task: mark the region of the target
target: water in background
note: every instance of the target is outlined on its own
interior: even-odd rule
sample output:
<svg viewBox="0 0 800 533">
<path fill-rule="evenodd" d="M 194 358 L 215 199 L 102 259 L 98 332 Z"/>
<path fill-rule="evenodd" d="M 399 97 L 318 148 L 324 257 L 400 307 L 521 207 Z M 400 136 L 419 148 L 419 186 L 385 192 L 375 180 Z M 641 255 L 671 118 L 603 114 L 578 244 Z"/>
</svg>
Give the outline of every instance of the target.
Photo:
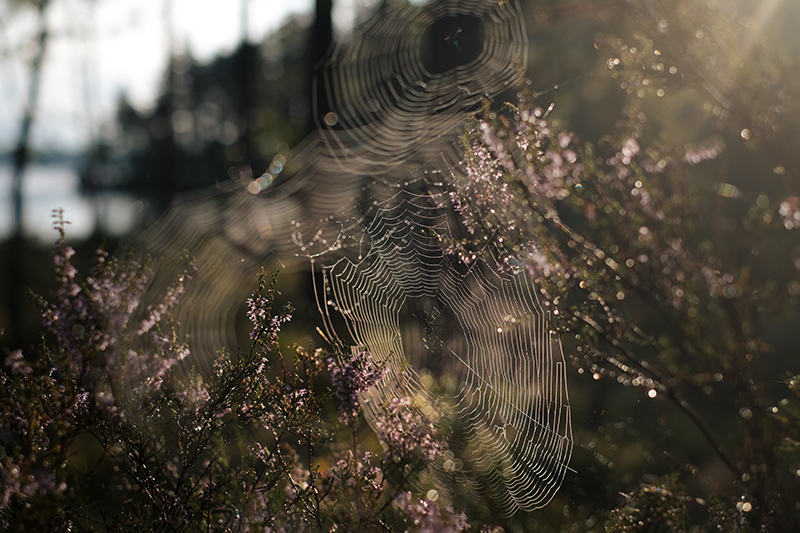
<svg viewBox="0 0 800 533">
<path fill-rule="evenodd" d="M 113 191 L 96 192 L 88 194 L 81 191 L 79 177 L 75 169 L 62 163 L 33 163 L 28 166 L 23 181 L 23 234 L 25 238 L 36 243 L 51 244 L 57 236 L 52 228 L 52 213 L 54 209 L 63 209 L 67 220 L 71 223 L 68 230 L 71 241 L 75 242 L 86 239 L 94 233 L 100 233 L 109 237 L 120 237 L 130 232 L 142 219 L 145 203 L 129 193 Z M 7 163 L 0 163 L 0 242 L 11 238 L 13 222 L 12 186 L 13 166 Z"/>
</svg>

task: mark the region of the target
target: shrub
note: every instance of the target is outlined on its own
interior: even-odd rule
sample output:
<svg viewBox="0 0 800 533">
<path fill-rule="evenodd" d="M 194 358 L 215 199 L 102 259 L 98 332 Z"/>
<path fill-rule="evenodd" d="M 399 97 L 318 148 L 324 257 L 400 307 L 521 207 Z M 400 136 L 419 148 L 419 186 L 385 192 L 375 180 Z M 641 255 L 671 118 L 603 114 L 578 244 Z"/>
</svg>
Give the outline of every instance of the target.
<svg viewBox="0 0 800 533">
<path fill-rule="evenodd" d="M 384 431 L 385 454 L 363 451 L 357 437 L 360 408 L 358 397 L 384 375 L 366 352 L 348 358 L 338 351 L 296 348 L 291 359 L 284 357 L 279 344 L 280 326 L 291 318 L 291 309 L 275 310 L 276 276 L 260 275 L 258 288 L 247 301 L 253 341 L 250 351 L 219 355 L 213 374 L 205 380 L 196 374 L 183 383 L 170 372 L 189 352 L 168 319 L 190 271 L 185 272 L 158 302 L 144 307 L 142 299 L 151 271 L 129 259 L 119 261 L 100 250 L 92 273 L 80 284 L 70 260 L 74 253 L 65 240 L 65 222 L 58 212 L 55 226 L 61 237 L 53 251 L 57 287 L 51 301 L 36 297 L 47 333 L 36 356 L 29 361 L 19 350 L 9 353 L 0 372 L 0 439 L 2 443 L 0 522 L 5 530 L 100 530 L 236 531 L 375 530 L 462 531 L 467 519 L 430 494 L 418 496 L 410 472 L 421 471 L 438 451 L 434 433 L 406 399 L 397 399 L 379 422 Z M 340 401 L 341 422 L 353 435 L 352 444 L 342 445 L 331 439 L 338 426 L 327 422 L 322 405 L 333 393 Z M 332 389 L 314 384 L 326 366 L 333 375 Z"/>
</svg>

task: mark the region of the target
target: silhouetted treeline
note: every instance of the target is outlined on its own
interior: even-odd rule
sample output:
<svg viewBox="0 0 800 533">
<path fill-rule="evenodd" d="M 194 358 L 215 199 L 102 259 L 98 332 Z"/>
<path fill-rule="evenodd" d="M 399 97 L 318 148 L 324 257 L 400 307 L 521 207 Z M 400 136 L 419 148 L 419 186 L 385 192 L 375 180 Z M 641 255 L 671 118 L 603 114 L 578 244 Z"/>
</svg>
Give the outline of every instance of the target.
<svg viewBox="0 0 800 533">
<path fill-rule="evenodd" d="M 272 158 L 295 144 L 313 129 L 311 88 L 312 67 L 318 63 L 330 45 L 332 34 L 330 0 L 318 2 L 318 17 L 297 16 L 290 19 L 276 32 L 258 44 L 243 42 L 230 55 L 218 57 L 206 65 L 194 61 L 190 51 L 183 55 L 173 54 L 165 74 L 163 90 L 152 110 L 136 110 L 123 93 L 120 97 L 114 124 L 98 144 L 90 150 L 81 173 L 81 184 L 87 192 L 112 188 L 132 191 L 151 201 L 154 214 L 160 212 L 175 193 L 212 185 L 229 178 L 258 176 L 268 168 Z"/>
</svg>

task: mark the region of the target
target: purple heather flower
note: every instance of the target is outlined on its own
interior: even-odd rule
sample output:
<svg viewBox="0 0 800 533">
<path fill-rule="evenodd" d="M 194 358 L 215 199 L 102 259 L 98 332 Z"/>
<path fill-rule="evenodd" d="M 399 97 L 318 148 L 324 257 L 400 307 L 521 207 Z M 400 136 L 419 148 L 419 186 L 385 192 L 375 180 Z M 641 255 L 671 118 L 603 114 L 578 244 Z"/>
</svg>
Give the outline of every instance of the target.
<svg viewBox="0 0 800 533">
<path fill-rule="evenodd" d="M 377 458 L 370 452 L 366 450 L 360 460 L 356 460 L 355 456 L 352 450 L 348 450 L 345 456 L 337 461 L 330 469 L 330 474 L 342 482 L 349 487 L 353 487 L 357 486 L 356 480 L 361 480 L 363 490 L 368 488 L 373 492 L 375 496 L 379 496 L 382 491 L 382 485 L 383 481 L 381 468 L 377 464 Z"/>
<path fill-rule="evenodd" d="M 390 403 L 385 412 L 376 422 L 378 438 L 385 450 L 385 456 L 399 462 L 409 458 L 414 452 L 419 452 L 425 461 L 432 461 L 441 451 L 441 443 L 435 438 L 436 430 L 432 422 L 415 409 L 408 398 L 396 398 Z"/>
<path fill-rule="evenodd" d="M 277 337 L 282 323 L 287 322 L 292 318 L 290 314 L 284 314 L 273 316 L 268 324 L 263 323 L 272 312 L 272 308 L 273 300 L 260 294 L 258 290 L 253 292 L 252 296 L 246 300 L 248 308 L 247 315 L 248 319 L 253 323 L 254 328 L 250 334 L 250 338 L 254 339 L 261 336 L 268 342 L 274 341 Z"/>
<path fill-rule="evenodd" d="M 328 369 L 331 373 L 334 392 L 339 401 L 340 420 L 346 425 L 350 425 L 357 419 L 360 409 L 359 394 L 365 392 L 378 383 L 385 373 L 387 369 L 377 366 L 373 361 L 372 354 L 368 352 L 360 352 L 351 358 L 341 362 L 335 358 L 329 358 L 328 363 Z"/>
<path fill-rule="evenodd" d="M 393 502 L 394 507 L 409 517 L 410 521 L 415 524 L 419 533 L 458 533 L 465 530 L 469 527 L 466 515 L 462 513 L 456 514 L 451 507 L 443 507 L 439 504 L 438 493 L 434 490 L 430 490 L 426 499 L 418 499 L 408 492 L 401 493 Z"/>
<path fill-rule="evenodd" d="M 33 370 L 24 358 L 22 350 L 13 350 L 6 359 L 6 364 L 14 374 L 29 375 L 33 373 Z"/>
<path fill-rule="evenodd" d="M 161 320 L 168 311 L 177 305 L 179 296 L 185 291 L 185 287 L 183 283 L 185 277 L 181 276 L 178 280 L 178 283 L 168 289 L 161 301 L 156 305 L 148 309 L 149 313 L 146 319 L 142 321 L 137 330 L 137 334 L 142 334 L 148 331 Z"/>
</svg>

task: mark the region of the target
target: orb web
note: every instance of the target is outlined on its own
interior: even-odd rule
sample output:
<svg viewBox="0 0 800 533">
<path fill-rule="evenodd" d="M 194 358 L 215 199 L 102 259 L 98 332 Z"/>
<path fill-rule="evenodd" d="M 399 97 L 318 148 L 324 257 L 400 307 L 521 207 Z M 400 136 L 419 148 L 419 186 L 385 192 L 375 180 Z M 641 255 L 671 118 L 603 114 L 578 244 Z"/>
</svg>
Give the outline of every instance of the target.
<svg viewBox="0 0 800 533">
<path fill-rule="evenodd" d="M 447 440 L 449 451 L 438 460 L 433 473 L 443 486 L 465 486 L 473 496 L 489 494 L 500 513 L 511 514 L 519 509 L 532 510 L 547 505 L 563 480 L 573 448 L 564 359 L 558 337 L 549 329 L 549 314 L 539 300 L 534 285 L 526 274 L 508 272 L 489 256 L 458 253 L 447 246 L 460 233 L 447 194 L 416 194 L 401 188 L 383 200 L 371 199 L 356 216 L 361 224 L 342 222 L 340 239 L 311 258 L 320 268 L 324 286 L 319 299 L 328 334 L 351 346 L 352 353 L 367 350 L 388 369 L 386 375 L 365 397 L 365 415 L 373 426 L 384 404 L 397 397 L 411 397 L 422 412 L 437 421 Z"/>
<path fill-rule="evenodd" d="M 407 395 L 446 423 L 450 449 L 433 470 L 444 486 L 447 482 L 465 487 L 476 495 L 489 493 L 503 514 L 545 506 L 560 485 L 571 454 L 572 441 L 564 362 L 558 339 L 549 331 L 547 314 L 526 274 L 512 275 L 490 259 L 448 253 L 447 240 L 463 236 L 447 194 L 428 192 L 447 186 L 447 173 L 458 172 L 462 148 L 457 139 L 464 121 L 484 99 L 494 97 L 517 81 L 525 62 L 526 32 L 516 0 L 438 0 L 421 7 L 390 0 L 333 53 L 317 75 L 329 110 L 320 118 L 320 131 L 293 150 L 278 179 L 262 188 L 260 180 L 231 182 L 177 201 L 155 226 L 134 239 L 134 246 L 154 256 L 161 275 L 152 291 L 172 280 L 185 249 L 198 267 L 176 314 L 192 348 L 191 366 L 208 375 L 214 355 L 221 347 L 238 348 L 235 332 L 236 309 L 252 289 L 258 270 L 271 256 L 290 268 L 301 258 L 312 257 L 314 268 L 322 267 L 325 285 L 320 304 L 328 334 L 349 340 L 354 350 L 369 349 L 390 370 L 366 404 L 368 420 L 375 421 L 381 401 Z"/>
<path fill-rule="evenodd" d="M 213 362 L 220 348 L 238 349 L 241 345 L 236 329 L 237 313 L 254 286 L 260 268 L 291 270 L 298 265 L 297 248 L 292 240 L 292 232 L 309 220 L 318 221 L 358 201 L 365 185 L 365 177 L 343 172 L 316 138 L 312 137 L 294 149 L 282 172 L 290 177 L 282 184 L 258 194 L 250 193 L 246 180 L 230 180 L 215 188 L 184 195 L 173 203 L 155 224 L 130 238 L 129 244 L 138 253 L 152 257 L 152 265 L 157 274 L 150 292 L 157 295 L 185 268 L 184 256 L 189 255 L 194 266 L 189 283 L 174 314 L 191 348 L 191 355 L 187 360 L 187 374 L 191 368 L 204 375 L 211 375 Z"/>
<path fill-rule="evenodd" d="M 339 44 L 317 74 L 335 119 L 320 123 L 320 129 L 293 150 L 280 175 L 265 181 L 232 181 L 179 198 L 152 227 L 132 237 L 130 244 L 137 250 L 152 256 L 159 275 L 151 292 L 157 293 L 185 266 L 181 258 L 188 252 L 197 268 L 175 315 L 192 348 L 191 364 L 201 373 L 209 373 L 215 354 L 223 345 L 236 350 L 235 318 L 237 308 L 251 290 L 258 269 L 269 259 L 290 268 L 297 263 L 297 247 L 291 238 L 294 232 L 354 206 L 361 197 L 373 195 L 408 175 L 410 169 L 450 149 L 464 121 L 484 97 L 492 98 L 519 79 L 517 65 L 525 63 L 527 37 L 516 0 L 435 0 L 422 7 L 395 0 L 389 0 L 346 41 Z M 335 240 L 336 234 L 319 237 Z M 468 45 L 467 38 L 480 40 Z"/>
<path fill-rule="evenodd" d="M 522 14 L 515 0 L 444 0 L 431 2 L 420 8 L 405 1 L 390 0 L 344 44 L 336 49 L 320 67 L 319 82 L 323 91 L 315 91 L 315 114 L 322 137 L 333 153 L 342 154 L 340 164 L 346 167 L 367 164 L 376 171 L 405 161 L 421 147 L 449 132 L 464 118 L 465 111 L 474 111 L 484 98 L 492 98 L 519 80 L 526 61 L 527 37 Z"/>
</svg>

